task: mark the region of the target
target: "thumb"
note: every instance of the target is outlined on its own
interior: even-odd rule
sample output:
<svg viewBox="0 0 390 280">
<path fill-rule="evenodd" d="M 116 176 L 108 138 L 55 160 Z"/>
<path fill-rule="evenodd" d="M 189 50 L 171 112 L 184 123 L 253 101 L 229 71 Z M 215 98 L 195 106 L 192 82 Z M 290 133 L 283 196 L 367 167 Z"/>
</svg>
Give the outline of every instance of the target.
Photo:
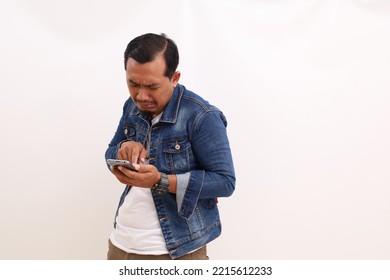
<svg viewBox="0 0 390 280">
<path fill-rule="evenodd" d="M 156 168 L 152 165 L 146 164 L 133 164 L 134 168 L 140 173 L 144 173 L 153 171 L 154 168 Z"/>
</svg>

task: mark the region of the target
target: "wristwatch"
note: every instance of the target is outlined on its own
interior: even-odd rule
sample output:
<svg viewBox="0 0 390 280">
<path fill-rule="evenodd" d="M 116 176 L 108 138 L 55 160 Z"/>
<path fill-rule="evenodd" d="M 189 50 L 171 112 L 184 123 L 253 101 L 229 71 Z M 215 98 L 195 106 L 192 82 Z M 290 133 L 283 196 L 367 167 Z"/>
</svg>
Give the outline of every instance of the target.
<svg viewBox="0 0 390 280">
<path fill-rule="evenodd" d="M 151 190 L 155 193 L 161 195 L 165 194 L 169 192 L 169 182 L 168 175 L 164 173 L 159 173 L 161 174 L 160 181 L 153 186 Z"/>
</svg>

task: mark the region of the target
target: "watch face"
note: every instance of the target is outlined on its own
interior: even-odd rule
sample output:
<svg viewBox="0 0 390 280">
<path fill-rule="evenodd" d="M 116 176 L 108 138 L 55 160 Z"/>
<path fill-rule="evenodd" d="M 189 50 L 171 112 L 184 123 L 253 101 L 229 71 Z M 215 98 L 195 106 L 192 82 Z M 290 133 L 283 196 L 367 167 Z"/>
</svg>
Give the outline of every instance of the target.
<svg viewBox="0 0 390 280">
<path fill-rule="evenodd" d="M 161 178 L 159 182 L 152 187 L 152 191 L 160 195 L 167 193 L 169 190 L 169 179 L 167 174 L 163 173 L 161 173 Z"/>
<path fill-rule="evenodd" d="M 155 189 L 154 187 L 154 192 L 157 194 L 161 195 L 167 193 L 168 191 L 168 189 L 163 187 L 156 187 Z"/>
<path fill-rule="evenodd" d="M 154 192 L 160 195 L 167 193 L 169 189 L 168 186 L 163 186 L 160 184 L 156 184 L 152 189 Z"/>
</svg>

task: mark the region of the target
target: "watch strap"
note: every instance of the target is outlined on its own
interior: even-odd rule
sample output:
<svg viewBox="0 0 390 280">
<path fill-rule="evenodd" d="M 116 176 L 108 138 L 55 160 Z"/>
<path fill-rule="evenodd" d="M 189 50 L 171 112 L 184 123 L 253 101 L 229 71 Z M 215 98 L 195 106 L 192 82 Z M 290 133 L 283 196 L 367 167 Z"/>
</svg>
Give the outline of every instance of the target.
<svg viewBox="0 0 390 280">
<path fill-rule="evenodd" d="M 161 195 L 169 192 L 169 179 L 167 174 L 160 172 L 161 176 L 159 182 L 155 184 L 152 188 L 152 191 L 157 194 Z"/>
</svg>

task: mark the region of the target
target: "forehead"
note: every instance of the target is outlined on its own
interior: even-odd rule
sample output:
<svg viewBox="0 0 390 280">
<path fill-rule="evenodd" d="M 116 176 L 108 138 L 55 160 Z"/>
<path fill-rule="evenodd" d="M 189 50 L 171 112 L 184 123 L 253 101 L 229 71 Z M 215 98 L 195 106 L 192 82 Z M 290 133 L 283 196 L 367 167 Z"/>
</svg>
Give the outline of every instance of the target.
<svg viewBox="0 0 390 280">
<path fill-rule="evenodd" d="M 166 64 L 164 58 L 160 53 L 154 60 L 150 62 L 144 63 L 139 63 L 133 59 L 129 58 L 126 64 L 126 74 L 128 79 L 135 81 L 140 80 L 144 81 L 145 80 L 158 80 L 164 78 L 165 68 L 166 70 Z"/>
</svg>

